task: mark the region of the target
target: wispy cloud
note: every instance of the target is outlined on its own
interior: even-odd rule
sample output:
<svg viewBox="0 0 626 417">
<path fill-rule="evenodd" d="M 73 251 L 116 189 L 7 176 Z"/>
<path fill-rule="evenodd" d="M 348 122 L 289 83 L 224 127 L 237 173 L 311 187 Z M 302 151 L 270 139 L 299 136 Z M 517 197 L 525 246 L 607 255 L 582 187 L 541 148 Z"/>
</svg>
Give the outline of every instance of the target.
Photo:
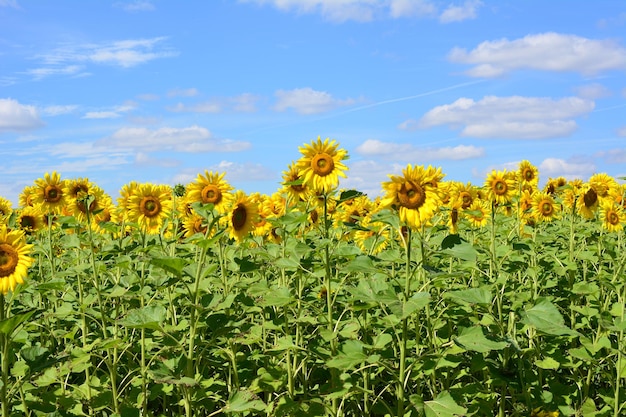
<svg viewBox="0 0 626 417">
<path fill-rule="evenodd" d="M 303 114 L 315 114 L 329 111 L 339 107 L 355 104 L 357 100 L 351 98 L 343 99 L 334 98 L 330 93 L 322 91 L 313 90 L 312 88 L 307 87 L 305 88 L 299 88 L 291 90 L 277 90 L 274 96 L 278 99 L 273 109 L 280 112 L 292 109 L 298 113 Z"/>
<path fill-rule="evenodd" d="M 458 22 L 470 19 L 475 19 L 477 16 L 477 12 L 479 8 L 483 5 L 482 1 L 478 0 L 467 0 L 461 5 L 450 5 L 443 11 L 439 17 L 439 21 L 442 23 Z"/>
<path fill-rule="evenodd" d="M 434 160 L 460 160 L 478 158 L 484 156 L 485 153 L 484 148 L 470 145 L 461 145 L 435 148 L 429 147 L 418 147 L 411 144 L 386 142 L 372 139 L 368 139 L 356 148 L 357 153 L 370 157 L 375 156 L 387 160 L 400 162 L 405 161 L 424 162 Z"/>
<path fill-rule="evenodd" d="M 219 103 L 213 102 L 207 102 L 197 103 L 189 105 L 178 102 L 175 106 L 171 106 L 167 107 L 167 110 L 173 112 L 183 112 L 206 113 L 218 113 L 222 111 L 222 108 Z"/>
<path fill-rule="evenodd" d="M 114 3 L 114 6 L 122 9 L 128 12 L 136 12 L 151 11 L 155 10 L 155 6 L 152 2 L 144 0 L 134 0 L 136 1 L 124 2 L 118 2 Z"/>
<path fill-rule="evenodd" d="M 129 102 L 129 103 L 111 108 L 111 109 L 95 111 L 86 112 L 82 119 L 108 119 L 117 118 L 121 117 L 124 113 L 131 111 L 137 107 L 134 103 Z"/>
<path fill-rule="evenodd" d="M 605 71 L 626 69 L 626 49 L 612 40 L 595 40 L 574 35 L 562 34 L 550 32 L 541 34 L 529 35 L 520 39 L 512 40 L 505 39 L 483 42 L 470 52 L 463 48 L 454 48 L 448 55 L 449 61 L 465 64 L 475 65 L 465 73 L 470 76 L 489 78 L 501 76 L 512 71 L 523 69 L 578 72 L 584 75 L 593 75 Z"/>
<path fill-rule="evenodd" d="M 601 84 L 597 83 L 592 83 L 590 84 L 582 85 L 575 88 L 574 90 L 579 97 L 592 100 L 604 98 L 611 96 L 612 92 L 608 88 Z"/>
<path fill-rule="evenodd" d="M 427 112 L 416 125 L 423 128 L 446 125 L 454 129 L 461 129 L 461 135 L 470 137 L 483 138 L 501 138 L 536 139 L 568 136 L 578 127 L 573 118 L 590 113 L 594 108 L 594 102 L 577 97 L 569 97 L 557 100 L 548 98 L 515 96 L 505 97 L 488 96 L 479 101 L 468 98 L 460 98 L 451 104 L 438 106 Z"/>
<path fill-rule="evenodd" d="M 97 142 L 98 146 L 111 146 L 134 149 L 142 152 L 161 151 L 192 152 L 236 152 L 248 149 L 252 145 L 248 142 L 215 138 L 209 130 L 200 126 L 195 125 L 188 127 L 180 128 L 164 127 L 154 130 L 141 127 L 125 127 L 118 130 L 112 135 Z"/>
<path fill-rule="evenodd" d="M 441 23 L 456 22 L 476 18 L 478 9 L 483 3 L 479 0 L 466 0 L 462 5 L 450 5 L 441 12 L 436 1 L 428 0 L 337 0 L 238 0 L 243 3 L 255 3 L 261 5 L 268 4 L 284 12 L 294 12 L 298 14 L 319 14 L 326 20 L 339 23 L 347 21 L 369 22 L 379 18 L 389 17 L 394 18 L 413 18 L 438 17 Z"/>
<path fill-rule="evenodd" d="M 78 105 L 52 105 L 43 108 L 42 113 L 47 116 L 56 116 L 73 113 L 78 109 Z"/>
<path fill-rule="evenodd" d="M 199 92 L 196 88 L 180 89 L 176 88 L 168 91 L 167 94 L 168 97 L 191 97 L 196 96 L 200 93 Z"/>
<path fill-rule="evenodd" d="M 562 176 L 568 179 L 586 179 L 596 171 L 596 167 L 594 163 L 590 162 L 582 162 L 569 160 L 565 160 L 557 158 L 547 158 L 540 163 L 538 167 L 540 173 L 546 178 Z"/>
<path fill-rule="evenodd" d="M 0 133 L 11 131 L 28 131 L 43 126 L 44 124 L 39 117 L 38 111 L 35 106 L 21 104 L 17 101 L 12 99 L 0 99 Z"/>
<path fill-rule="evenodd" d="M 156 59 L 173 57 L 177 55 L 176 51 L 164 45 L 165 37 L 156 37 L 147 39 L 134 39 L 115 41 L 106 43 L 78 44 L 72 44 L 62 45 L 44 54 L 34 57 L 42 63 L 40 67 L 30 69 L 25 72 L 37 79 L 55 75 L 76 75 L 82 73 L 88 64 L 101 64 L 117 66 L 124 68 L 130 68 Z"/>
</svg>

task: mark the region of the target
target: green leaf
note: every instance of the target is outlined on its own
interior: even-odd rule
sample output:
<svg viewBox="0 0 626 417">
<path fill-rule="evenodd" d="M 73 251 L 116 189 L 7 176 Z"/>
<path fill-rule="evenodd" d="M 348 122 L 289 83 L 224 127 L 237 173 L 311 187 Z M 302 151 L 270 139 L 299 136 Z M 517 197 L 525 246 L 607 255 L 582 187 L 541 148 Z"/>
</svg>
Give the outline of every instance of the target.
<svg viewBox="0 0 626 417">
<path fill-rule="evenodd" d="M 503 341 L 496 341 L 488 339 L 483 332 L 483 327 L 478 326 L 468 328 L 464 328 L 459 336 L 454 339 L 455 343 L 467 350 L 485 353 L 494 350 L 501 350 L 508 346 L 508 343 Z"/>
<path fill-rule="evenodd" d="M 417 292 L 403 304 L 402 315 L 402 319 L 404 319 L 427 306 L 430 301 L 430 292 Z"/>
<path fill-rule="evenodd" d="M 362 192 L 355 190 L 348 190 L 341 192 L 340 196 L 337 202 L 339 204 L 347 200 L 348 200 L 364 195 Z"/>
<path fill-rule="evenodd" d="M 183 269 L 187 263 L 184 259 L 176 257 L 163 257 L 161 258 L 152 258 L 150 262 L 151 264 L 161 268 L 166 271 L 177 276 L 181 278 Z"/>
<path fill-rule="evenodd" d="M 167 313 L 165 307 L 158 305 L 154 306 L 148 306 L 129 311 L 125 319 L 121 320 L 121 324 L 128 327 L 141 329 L 142 328 L 155 330 L 159 330 L 161 328 L 161 324 L 165 321 Z"/>
<path fill-rule="evenodd" d="M 355 340 L 348 340 L 341 345 L 340 353 L 326 362 L 327 367 L 336 368 L 346 371 L 355 367 L 366 361 L 368 356 L 363 351 L 364 346 L 362 342 Z"/>
<path fill-rule="evenodd" d="M 555 370 L 559 369 L 560 365 L 560 363 L 552 358 L 551 357 L 547 357 L 546 359 L 540 360 L 535 361 L 535 365 L 540 368 L 542 369 Z"/>
<path fill-rule="evenodd" d="M 371 257 L 365 255 L 361 255 L 356 257 L 345 266 L 345 270 L 349 272 L 353 272 L 374 273 L 379 271 L 375 265 Z"/>
<path fill-rule="evenodd" d="M 522 322 L 528 325 L 535 327 L 537 331 L 550 335 L 567 336 L 577 336 L 579 333 L 566 326 L 563 317 L 555 305 L 546 299 L 539 299 L 537 303 L 529 309 L 521 313 Z"/>
<path fill-rule="evenodd" d="M 470 244 L 462 239 L 457 235 L 448 235 L 443 240 L 441 244 L 442 252 L 463 260 L 472 262 L 476 261 L 477 257 L 477 252 L 475 248 Z"/>
<path fill-rule="evenodd" d="M 277 287 L 273 288 L 270 288 L 268 292 L 263 295 L 263 299 L 260 303 L 260 305 L 265 306 L 272 306 L 281 307 L 289 304 L 294 301 L 295 301 L 295 297 L 291 293 L 288 287 Z"/>
<path fill-rule="evenodd" d="M 443 391 L 433 400 L 424 402 L 424 408 L 426 417 L 446 417 L 463 416 L 467 411 L 467 409 L 458 405 L 447 391 Z"/>
<path fill-rule="evenodd" d="M 287 258 L 285 258 L 281 257 L 272 262 L 276 267 L 281 268 L 287 270 L 295 270 L 299 269 L 300 265 L 300 263 L 296 260 L 291 257 Z"/>
<path fill-rule="evenodd" d="M 489 305 L 493 299 L 490 286 L 482 286 L 482 287 L 466 289 L 467 290 L 449 291 L 444 293 L 443 297 L 454 301 L 463 304 L 463 303 Z"/>
<path fill-rule="evenodd" d="M 249 391 L 238 391 L 229 399 L 226 405 L 223 410 L 226 413 L 239 413 L 254 410 L 258 411 L 262 411 L 266 409 L 265 403 L 258 398 L 255 394 Z"/>
<path fill-rule="evenodd" d="M 20 313 L 0 321 L 0 333 L 7 335 L 11 335 L 16 328 L 21 324 L 30 319 L 32 315 L 37 311 L 35 310 L 31 310 L 24 313 Z"/>
</svg>

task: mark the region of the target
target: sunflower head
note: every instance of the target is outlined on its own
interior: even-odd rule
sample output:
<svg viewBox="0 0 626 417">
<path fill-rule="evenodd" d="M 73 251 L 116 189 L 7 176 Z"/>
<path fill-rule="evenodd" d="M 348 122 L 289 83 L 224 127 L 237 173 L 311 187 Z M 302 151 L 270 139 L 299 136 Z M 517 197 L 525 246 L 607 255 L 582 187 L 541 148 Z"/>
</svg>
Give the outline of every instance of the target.
<svg viewBox="0 0 626 417">
<path fill-rule="evenodd" d="M 8 231 L 6 225 L 0 225 L 0 292 L 5 295 L 10 291 L 13 291 L 17 285 L 23 283 L 24 279 L 27 275 L 28 269 L 34 260 L 30 256 L 32 245 L 27 244 L 23 231 L 19 230 Z"/>
<path fill-rule="evenodd" d="M 129 221 L 138 223 L 141 229 L 150 234 L 158 234 L 165 220 L 171 212 L 173 204 L 172 199 L 172 192 L 170 187 L 165 185 L 156 185 L 148 183 L 138 185 L 136 189 L 129 199 L 128 212 L 127 216 Z"/>
<path fill-rule="evenodd" d="M 44 228 L 44 215 L 40 210 L 39 206 L 26 206 L 18 211 L 18 214 L 16 220 L 16 226 L 21 230 L 27 235 L 30 235 Z"/>
<path fill-rule="evenodd" d="M 625 222 L 626 224 L 626 216 L 624 213 L 623 207 L 609 200 L 606 200 L 602 202 L 600 210 L 600 217 L 602 221 L 602 227 L 611 232 L 617 232 L 622 230 Z"/>
<path fill-rule="evenodd" d="M 233 187 L 224 179 L 225 173 L 219 173 L 205 170 L 204 173 L 199 173 L 195 181 L 188 185 L 186 197 L 189 202 L 199 202 L 203 204 L 213 204 L 214 208 L 221 214 L 225 213 L 233 199 L 232 191 Z"/>
<path fill-rule="evenodd" d="M 533 187 L 533 188 L 537 186 L 539 178 L 538 168 L 530 163 L 528 160 L 524 160 L 519 163 L 517 174 L 517 179 L 521 184 L 523 186 L 527 185 Z"/>
<path fill-rule="evenodd" d="M 47 213 L 58 214 L 62 213 L 63 209 L 67 204 L 67 198 L 68 194 L 67 189 L 67 184 L 65 180 L 61 180 L 60 174 L 55 171 L 51 174 L 49 173 L 45 173 L 44 178 L 37 179 L 35 182 L 36 187 L 33 204 L 41 204 L 43 211 Z"/>
<path fill-rule="evenodd" d="M 502 171 L 497 171 L 493 170 L 487 177 L 484 185 L 489 199 L 499 205 L 505 205 L 511 202 L 517 191 L 516 180 L 516 176 L 514 172 L 504 170 Z"/>
<path fill-rule="evenodd" d="M 297 168 L 305 183 L 314 191 L 323 193 L 327 193 L 336 188 L 339 182 L 339 176 L 346 177 L 345 172 L 348 168 L 344 165 L 342 161 L 348 158 L 347 151 L 339 148 L 335 140 L 326 139 L 322 142 L 321 137 L 316 140 L 299 148 L 302 156 L 297 163 Z"/>
<path fill-rule="evenodd" d="M 259 220 L 258 207 L 258 203 L 254 201 L 239 189 L 234 196 L 234 201 L 227 216 L 228 220 L 228 228 L 230 236 L 238 242 L 242 242 L 247 235 L 253 230 L 254 226 Z"/>
<path fill-rule="evenodd" d="M 598 173 L 593 175 L 589 179 L 589 184 L 597 193 L 598 197 L 602 198 L 606 198 L 613 189 L 618 188 L 618 184 L 616 180 L 610 176 L 605 173 Z"/>
<path fill-rule="evenodd" d="M 0 222 L 9 218 L 11 215 L 13 211 L 11 202 L 7 199 L 0 197 Z"/>
<path fill-rule="evenodd" d="M 533 218 L 538 222 L 548 222 L 553 220 L 557 218 L 559 214 L 560 210 L 560 205 L 556 204 L 556 203 L 552 195 L 544 192 L 538 192 L 533 195 L 532 200 L 532 210 Z"/>
</svg>

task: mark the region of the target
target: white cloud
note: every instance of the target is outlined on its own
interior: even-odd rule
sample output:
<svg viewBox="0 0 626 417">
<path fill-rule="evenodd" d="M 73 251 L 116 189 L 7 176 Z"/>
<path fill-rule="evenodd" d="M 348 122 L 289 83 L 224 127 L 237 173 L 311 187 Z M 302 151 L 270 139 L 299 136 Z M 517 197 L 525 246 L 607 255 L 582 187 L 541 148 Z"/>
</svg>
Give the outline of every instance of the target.
<svg viewBox="0 0 626 417">
<path fill-rule="evenodd" d="M 588 84 L 579 86 L 575 88 L 575 91 L 579 97 L 592 100 L 608 97 L 612 95 L 611 91 L 607 88 L 601 84 L 597 83 Z"/>
<path fill-rule="evenodd" d="M 596 166 L 590 162 L 574 162 L 556 158 L 547 158 L 539 164 L 538 168 L 540 173 L 546 178 L 552 178 L 562 176 L 569 180 L 574 179 L 582 179 L 587 178 L 596 171 Z"/>
<path fill-rule="evenodd" d="M 155 10 L 155 6 L 149 1 L 141 0 L 137 0 L 129 2 L 120 2 L 114 3 L 114 6 L 122 9 L 128 12 L 132 12 L 151 11 Z"/>
<path fill-rule="evenodd" d="M 313 114 L 320 113 L 332 110 L 338 107 L 355 104 L 356 100 L 348 98 L 343 100 L 337 99 L 327 92 L 314 90 L 311 88 L 307 87 L 305 88 L 299 88 L 291 90 L 280 90 L 276 91 L 277 102 L 274 107 L 275 110 L 281 112 L 290 108 L 294 109 L 297 113 L 304 114 Z"/>
<path fill-rule="evenodd" d="M 618 164 L 626 164 L 626 148 L 622 149 L 613 149 L 606 151 L 597 152 L 596 156 L 604 158 L 607 163 Z M 624 128 L 625 132 L 624 131 L 626 137 L 626 128 Z"/>
<path fill-rule="evenodd" d="M 433 15 L 437 13 L 437 8 L 431 1 L 425 0 L 391 0 L 389 7 L 390 7 L 390 14 L 392 18 L 409 17 L 419 17 Z"/>
<path fill-rule="evenodd" d="M 78 109 L 78 105 L 52 105 L 46 107 L 42 109 L 42 113 L 48 116 L 57 116 L 72 113 Z"/>
<path fill-rule="evenodd" d="M 379 0 L 239 0 L 242 2 L 253 2 L 259 4 L 270 4 L 282 11 L 294 11 L 300 14 L 319 13 L 325 18 L 332 21 L 341 22 L 351 20 L 363 22 L 372 21 L 375 11 L 382 6 Z"/>
<path fill-rule="evenodd" d="M 626 126 L 622 127 L 617 130 L 617 135 L 621 137 L 626 137 Z"/>
<path fill-rule="evenodd" d="M 18 0 L 0 0 L 0 7 L 11 7 L 16 9 L 20 9 L 19 8 L 17 1 Z"/>
<path fill-rule="evenodd" d="M 147 39 L 131 39 L 98 44 L 70 44 L 57 47 L 46 53 L 35 57 L 43 63 L 39 68 L 26 70 L 26 73 L 31 75 L 38 79 L 54 75 L 75 75 L 80 73 L 88 63 L 105 64 L 128 68 L 142 64 L 156 59 L 177 56 L 176 52 L 166 46 L 162 46 L 166 38 L 161 36 Z"/>
<path fill-rule="evenodd" d="M 159 167 L 169 168 L 178 166 L 181 162 L 178 160 L 171 158 L 154 158 L 143 152 L 138 152 L 135 156 L 135 164 L 140 166 Z"/>
<path fill-rule="evenodd" d="M 171 184 L 187 184 L 196 180 L 198 173 L 202 173 L 206 170 L 225 174 L 225 180 L 229 182 L 238 181 L 238 182 L 259 181 L 266 181 L 276 179 L 276 174 L 270 168 L 258 163 L 247 162 L 241 163 L 222 160 L 221 162 L 199 169 L 185 168 L 175 174 L 171 180 Z"/>
<path fill-rule="evenodd" d="M 553 33 L 530 35 L 514 40 L 503 39 L 483 42 L 471 51 L 461 48 L 454 48 L 449 54 L 448 58 L 453 62 L 476 65 L 466 73 L 470 76 L 492 78 L 519 69 L 531 69 L 563 72 L 564 71 L 578 72 L 584 75 L 593 75 L 603 71 L 626 69 L 626 49 L 612 40 L 595 40 L 572 35 Z"/>
<path fill-rule="evenodd" d="M 184 112 L 207 113 L 217 113 L 223 110 L 222 109 L 219 103 L 213 102 L 207 102 L 199 103 L 191 105 L 186 105 L 180 102 L 175 106 L 171 107 L 167 107 L 167 110 L 173 112 Z"/>
<path fill-rule="evenodd" d="M 230 101 L 232 102 L 234 110 L 240 112 L 256 112 L 256 103 L 259 99 L 259 97 L 253 94 L 249 93 L 245 93 L 231 98 Z"/>
<path fill-rule="evenodd" d="M 363 155 L 370 156 L 377 156 L 388 160 L 399 161 L 404 161 L 425 162 L 435 160 L 462 160 L 482 157 L 485 153 L 484 148 L 467 145 L 462 145 L 437 148 L 423 148 L 417 147 L 411 144 L 406 144 L 386 142 L 372 139 L 368 139 L 356 148 L 357 152 Z"/>
<path fill-rule="evenodd" d="M 197 125 L 181 128 L 164 127 L 154 130 L 141 127 L 125 127 L 118 130 L 109 137 L 100 140 L 97 144 L 101 146 L 111 146 L 135 149 L 143 152 L 158 151 L 170 151 L 198 153 L 203 152 L 235 152 L 245 150 L 251 147 L 250 142 L 237 141 L 214 138 L 210 131 Z"/>
<path fill-rule="evenodd" d="M 382 163 L 374 160 L 362 160 L 348 163 L 349 169 L 347 177 L 340 180 L 340 188 L 351 189 L 355 189 L 367 194 L 371 199 L 382 194 L 382 183 L 389 180 L 389 174 L 400 174 L 403 167 L 399 164 Z"/>
<path fill-rule="evenodd" d="M 179 96 L 184 97 L 190 97 L 197 96 L 199 93 L 197 89 L 195 88 L 190 88 L 188 89 L 174 89 L 167 92 L 167 96 L 170 97 L 175 97 Z"/>
<path fill-rule="evenodd" d="M 461 128 L 461 135 L 480 138 L 504 138 L 535 139 L 566 136 L 572 133 L 577 127 L 576 123 L 573 118 L 587 114 L 593 110 L 595 105 L 592 101 L 576 97 L 569 97 L 557 100 L 546 98 L 511 96 L 506 97 L 488 96 L 477 102 L 468 98 L 461 98 L 450 104 L 436 107 L 427 112 L 419 122 L 420 127 L 426 128 L 442 125 L 447 125 L 454 129 Z"/>
<path fill-rule="evenodd" d="M 477 16 L 477 9 L 483 5 L 482 1 L 478 0 L 466 0 L 462 5 L 458 6 L 454 5 L 450 5 L 443 11 L 439 17 L 439 21 L 442 23 L 446 23 L 457 22 L 470 19 L 475 19 Z"/>
<path fill-rule="evenodd" d="M 40 120 L 37 109 L 34 106 L 21 104 L 17 101 L 12 99 L 0 99 L 0 133 L 11 131 L 24 131 L 34 129 L 42 126 L 45 124 Z"/>
<path fill-rule="evenodd" d="M 106 119 L 117 118 L 121 117 L 124 113 L 128 112 L 136 108 L 135 104 L 131 102 L 123 105 L 117 106 L 110 110 L 96 111 L 87 112 L 82 118 L 85 119 Z"/>
</svg>

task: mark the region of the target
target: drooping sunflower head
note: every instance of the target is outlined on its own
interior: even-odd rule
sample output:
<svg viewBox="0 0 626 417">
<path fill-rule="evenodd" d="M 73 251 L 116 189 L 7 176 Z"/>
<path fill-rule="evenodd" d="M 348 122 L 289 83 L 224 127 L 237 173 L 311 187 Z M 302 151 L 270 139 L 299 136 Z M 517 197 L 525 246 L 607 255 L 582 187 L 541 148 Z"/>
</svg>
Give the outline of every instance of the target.
<svg viewBox="0 0 626 417">
<path fill-rule="evenodd" d="M 10 217 L 13 211 L 12 207 L 12 203 L 7 199 L 0 197 L 0 223 L 4 221 Z"/>
<path fill-rule="evenodd" d="M 532 212 L 534 219 L 538 222 L 548 222 L 558 218 L 560 211 L 560 205 L 556 203 L 552 195 L 544 192 L 536 192 L 532 198 Z"/>
<path fill-rule="evenodd" d="M 517 174 L 517 179 L 522 186 L 528 185 L 534 188 L 537 186 L 539 179 L 539 175 L 538 168 L 531 163 L 527 160 L 524 160 L 519 163 Z"/>
<path fill-rule="evenodd" d="M 40 204 L 43 212 L 53 214 L 60 214 L 67 203 L 67 198 L 68 194 L 66 181 L 61 179 L 61 177 L 59 173 L 55 171 L 51 174 L 49 173 L 45 173 L 44 178 L 40 178 L 35 181 L 36 191 L 33 203 L 36 204 Z"/>
<path fill-rule="evenodd" d="M 576 207 L 578 214 L 585 218 L 590 219 L 595 218 L 595 214 L 599 206 L 599 196 L 594 188 L 587 184 L 581 188 L 579 196 L 577 200 Z"/>
<path fill-rule="evenodd" d="M 504 170 L 500 171 L 493 170 L 487 177 L 485 183 L 486 191 L 489 199 L 499 205 L 505 205 L 510 203 L 517 192 L 516 179 L 516 174 L 513 172 Z"/>
<path fill-rule="evenodd" d="M 249 198 L 243 191 L 239 190 L 235 193 L 233 203 L 227 215 L 229 235 L 238 242 L 242 242 L 247 235 L 253 230 L 254 226 L 258 221 L 258 203 Z"/>
<path fill-rule="evenodd" d="M 563 188 L 567 183 L 567 179 L 561 176 L 554 178 L 549 178 L 544 187 L 543 191 L 554 196 L 562 194 Z"/>
<path fill-rule="evenodd" d="M 588 181 L 590 186 L 594 189 L 597 194 L 599 198 L 604 199 L 609 195 L 610 191 L 618 187 L 617 181 L 613 178 L 605 173 L 598 173 L 591 176 Z"/>
<path fill-rule="evenodd" d="M 189 200 L 193 202 L 199 202 L 203 204 L 213 204 L 214 208 L 221 214 L 227 212 L 229 206 L 233 200 L 233 195 L 231 192 L 234 188 L 224 179 L 225 173 L 219 173 L 205 170 L 204 174 L 200 173 L 198 174 L 195 182 L 190 183 L 187 187 L 187 195 Z"/>
<path fill-rule="evenodd" d="M 142 230 L 149 234 L 158 234 L 165 221 L 171 213 L 173 204 L 172 199 L 172 191 L 170 187 L 165 185 L 156 185 L 149 183 L 145 183 L 137 185 L 137 188 L 130 198 L 128 209 L 128 220 L 132 222 L 136 222 Z"/>
<path fill-rule="evenodd" d="M 609 200 L 604 200 L 601 205 L 600 210 L 600 216 L 602 223 L 603 228 L 611 232 L 618 232 L 622 230 L 625 222 L 626 224 L 626 216 L 624 212 L 623 207 Z"/>
<path fill-rule="evenodd" d="M 313 191 L 326 193 L 338 187 L 339 181 L 339 176 L 346 177 L 345 172 L 348 168 L 344 165 L 342 161 L 347 159 L 348 155 L 346 150 L 338 148 L 338 143 L 334 140 L 327 138 L 323 142 L 319 136 L 318 139 L 299 148 L 302 156 L 297 163 L 297 167 L 305 183 L 310 186 Z"/>
<path fill-rule="evenodd" d="M 13 291 L 17 285 L 23 283 L 28 271 L 28 269 L 34 260 L 30 256 L 32 245 L 27 244 L 23 231 L 19 230 L 8 231 L 6 225 L 0 225 L 0 293 L 6 295 L 9 291 Z"/>
<path fill-rule="evenodd" d="M 292 162 L 288 167 L 287 171 L 283 171 L 282 176 L 283 180 L 282 184 L 283 186 L 283 191 L 288 197 L 291 202 L 296 204 L 301 201 L 307 201 L 312 192 L 312 191 L 304 181 L 304 176 L 298 167 L 297 163 Z"/>
</svg>

